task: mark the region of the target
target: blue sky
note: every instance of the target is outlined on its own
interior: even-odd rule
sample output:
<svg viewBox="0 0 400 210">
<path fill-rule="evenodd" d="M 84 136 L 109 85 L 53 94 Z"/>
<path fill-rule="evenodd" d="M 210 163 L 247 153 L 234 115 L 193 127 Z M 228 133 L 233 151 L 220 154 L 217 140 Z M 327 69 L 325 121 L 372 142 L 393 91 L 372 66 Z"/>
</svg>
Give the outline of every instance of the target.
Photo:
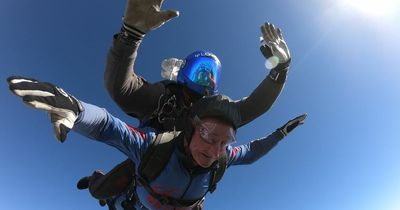
<svg viewBox="0 0 400 210">
<path fill-rule="evenodd" d="M 282 93 L 270 111 L 238 131 L 238 143 L 243 143 L 268 134 L 292 117 L 305 112 L 309 115 L 305 125 L 294 131 L 271 152 L 253 165 L 233 167 L 228 170 L 215 193 L 207 197 L 206 209 L 341 210 L 400 210 L 400 204 L 400 111 L 398 56 L 400 52 L 400 16 L 400 2 L 388 0 L 366 0 L 361 4 L 356 0 L 300 1 L 289 0 L 275 1 L 185 1 L 167 0 L 163 7 L 180 10 L 180 16 L 146 36 L 140 48 L 136 70 L 151 82 L 160 80 L 160 64 L 163 58 L 184 56 L 197 49 L 211 50 L 221 59 L 223 71 L 220 91 L 236 99 L 247 96 L 267 74 L 262 56 L 258 49 L 261 23 L 268 21 L 281 27 L 293 58 L 287 83 Z M 80 177 L 91 173 L 93 169 L 109 170 L 125 157 L 113 148 L 86 139 L 72 132 L 63 145 L 53 139 L 52 128 L 45 113 L 28 108 L 8 91 L 6 78 L 11 75 L 21 75 L 55 83 L 82 100 L 107 108 L 112 113 L 133 125 L 138 122 L 123 113 L 111 100 L 103 85 L 103 73 L 107 51 L 111 44 L 112 36 L 119 29 L 125 5 L 124 1 L 96 1 L 4 0 L 0 9 L 0 75 L 2 87 L 0 91 L 0 128 L 0 209 L 101 209 L 87 191 L 78 191 L 74 185 Z"/>
</svg>

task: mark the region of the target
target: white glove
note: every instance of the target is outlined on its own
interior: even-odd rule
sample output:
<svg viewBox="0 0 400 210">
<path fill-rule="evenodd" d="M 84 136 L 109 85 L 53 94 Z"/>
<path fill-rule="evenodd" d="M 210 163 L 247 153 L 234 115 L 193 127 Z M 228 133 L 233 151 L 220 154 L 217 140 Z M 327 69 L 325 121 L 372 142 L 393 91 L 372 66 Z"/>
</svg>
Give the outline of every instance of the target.
<svg viewBox="0 0 400 210">
<path fill-rule="evenodd" d="M 65 141 L 67 134 L 72 128 L 79 114 L 83 109 L 79 101 L 60 88 L 50 83 L 41 82 L 34 79 L 17 76 L 14 76 L 7 78 L 10 90 L 16 95 L 22 98 L 23 102 L 34 108 L 46 111 L 50 116 L 56 138 L 61 142 Z"/>
</svg>

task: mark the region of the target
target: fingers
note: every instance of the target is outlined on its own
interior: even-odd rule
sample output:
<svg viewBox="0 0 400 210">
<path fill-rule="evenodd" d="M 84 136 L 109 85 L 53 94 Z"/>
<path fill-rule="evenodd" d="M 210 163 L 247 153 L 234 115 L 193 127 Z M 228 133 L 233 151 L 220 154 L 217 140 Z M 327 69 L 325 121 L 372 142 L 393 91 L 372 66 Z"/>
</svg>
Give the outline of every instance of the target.
<svg viewBox="0 0 400 210">
<path fill-rule="evenodd" d="M 30 78 L 29 78 L 18 76 L 11 76 L 7 78 L 7 82 L 10 84 L 15 83 L 26 81 L 31 82 L 40 82 L 34 79 Z"/>
<path fill-rule="evenodd" d="M 297 125 L 295 126 L 299 125 L 304 124 L 305 118 L 306 120 L 307 114 L 305 113 L 301 115 L 296 117 L 296 118 L 293 119 L 288 122 L 289 125 Z"/>
<path fill-rule="evenodd" d="M 159 19 L 164 20 L 162 21 L 166 22 L 172 19 L 173 18 L 178 17 L 179 15 L 179 11 L 173 10 L 165 10 L 167 11 L 162 11 L 157 15 L 159 15 Z"/>
<path fill-rule="evenodd" d="M 261 31 L 263 35 L 267 42 L 269 41 L 272 42 L 276 42 L 280 39 L 282 39 L 282 34 L 280 29 L 275 27 L 272 23 L 266 22 L 265 24 L 261 26 Z"/>
<path fill-rule="evenodd" d="M 53 86 L 48 83 L 42 83 L 36 80 L 22 77 L 9 77 L 7 80 L 9 85 L 9 89 L 16 95 L 17 95 L 21 97 L 29 95 L 38 96 L 54 96 L 53 91 L 54 93 Z"/>
<path fill-rule="evenodd" d="M 270 36 L 267 29 L 268 25 L 268 23 L 266 23 L 262 25 L 260 29 L 261 29 L 261 33 L 263 34 L 263 37 L 266 42 L 268 42 L 272 40 L 272 36 L 271 38 Z"/>
<path fill-rule="evenodd" d="M 34 108 L 46 111 L 50 113 L 55 113 L 60 117 L 67 118 L 69 119 L 76 118 L 77 112 L 77 111 L 73 109 L 76 104 L 71 104 L 71 103 L 68 98 L 62 97 L 47 97 L 37 96 L 27 95 L 22 98 L 25 103 L 30 106 Z"/>
<path fill-rule="evenodd" d="M 60 129 L 60 124 L 59 122 L 55 122 L 54 124 L 53 122 L 53 131 L 56 138 L 58 140 L 61 142 L 64 142 L 65 140 L 65 135 L 63 139 Z"/>
<path fill-rule="evenodd" d="M 73 126 L 73 122 L 64 117 L 59 115 L 60 114 L 56 114 L 52 113 L 54 114 L 50 114 L 50 118 L 53 125 L 53 130 L 56 138 L 62 143 L 64 142 L 66 138 L 68 133 L 71 129 Z"/>
<path fill-rule="evenodd" d="M 287 123 L 280 128 L 279 129 L 284 136 L 288 135 L 288 134 L 298 126 L 304 124 L 304 122 L 307 116 L 306 112 L 305 114 L 300 115 L 293 119 L 288 121 Z"/>
<path fill-rule="evenodd" d="M 162 5 L 164 1 L 164 0 L 156 0 L 155 3 L 155 5 L 159 6 L 160 9 Z"/>
<path fill-rule="evenodd" d="M 71 129 L 67 127 L 63 124 L 59 122 L 55 122 L 54 124 L 53 122 L 53 130 L 55 135 L 58 140 L 62 143 L 66 140 L 67 136 L 67 134 Z"/>
<path fill-rule="evenodd" d="M 275 31 L 273 24 L 266 22 L 265 24 L 261 26 L 261 32 L 263 33 L 264 39 L 266 39 L 267 42 L 271 42 L 275 40 L 276 39 L 274 34 L 273 31 L 274 29 Z"/>
<path fill-rule="evenodd" d="M 74 124 L 76 118 L 71 110 L 66 110 L 55 108 L 59 110 L 58 112 L 52 113 L 50 114 L 50 118 L 53 125 L 53 130 L 56 138 L 62 143 L 66 140 L 68 132 L 73 128 Z"/>
<path fill-rule="evenodd" d="M 268 23 L 268 27 L 267 28 L 268 32 L 273 39 L 273 40 L 277 40 L 278 38 L 275 26 L 271 23 Z"/>
<path fill-rule="evenodd" d="M 54 96 L 51 89 L 50 89 L 46 86 L 41 86 L 43 85 L 37 86 L 33 86 L 30 84 L 15 84 L 9 86 L 10 90 L 16 95 L 20 96 L 21 97 L 28 96 L 28 95 L 45 97 L 48 96 Z"/>
<path fill-rule="evenodd" d="M 283 36 L 280 28 L 277 28 L 277 35 L 279 39 L 283 40 Z"/>
<path fill-rule="evenodd" d="M 57 102 L 57 98 L 53 97 L 45 97 L 39 96 L 27 95 L 22 98 L 25 103 L 30 106 L 34 108 L 46 111 L 50 113 L 56 113 L 61 116 L 64 117 L 69 117 L 75 114 L 72 110 L 67 107 L 63 106 L 65 100 L 61 100 L 59 97 Z"/>
<path fill-rule="evenodd" d="M 291 132 L 294 129 L 298 126 L 304 124 L 304 122 L 307 116 L 307 114 L 303 114 L 291 120 L 288 124 L 287 129 L 287 133 Z"/>
<path fill-rule="evenodd" d="M 30 95 L 22 96 L 23 102 L 32 107 L 38 109 L 43 110 L 48 112 L 52 112 L 56 109 L 55 104 L 53 97 L 49 98 L 49 97 L 36 96 Z"/>
<path fill-rule="evenodd" d="M 298 124 L 303 124 L 307 116 L 307 113 L 305 113 L 293 119 L 292 121 L 297 121 L 300 123 Z"/>
</svg>

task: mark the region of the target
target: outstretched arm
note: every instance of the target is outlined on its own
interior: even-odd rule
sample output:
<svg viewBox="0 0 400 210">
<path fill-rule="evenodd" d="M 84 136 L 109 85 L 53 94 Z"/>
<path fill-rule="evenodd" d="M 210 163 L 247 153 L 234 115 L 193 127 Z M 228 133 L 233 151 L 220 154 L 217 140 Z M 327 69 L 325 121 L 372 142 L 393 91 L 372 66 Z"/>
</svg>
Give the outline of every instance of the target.
<svg viewBox="0 0 400 210">
<path fill-rule="evenodd" d="M 107 56 L 106 68 L 104 76 L 105 81 L 105 85 L 110 95 L 117 104 L 127 113 L 140 119 L 151 114 L 156 107 L 160 95 L 164 93 L 164 87 L 161 83 L 151 84 L 147 83 L 143 78 L 135 74 L 134 69 L 134 65 L 136 58 L 138 49 L 145 34 L 159 27 L 171 19 L 179 15 L 178 11 L 171 10 L 161 11 L 163 1 L 159 0 L 154 1 L 142 0 L 128 0 L 125 12 L 123 26 L 120 33 L 114 36 L 113 44 Z M 140 99 L 141 103 L 137 103 Z"/>
<path fill-rule="evenodd" d="M 79 115 L 72 129 L 82 135 L 87 137 L 104 143 L 116 148 L 126 155 L 135 162 L 138 162 L 144 154 L 147 148 L 156 135 L 152 132 L 146 131 L 130 126 L 119 119 L 113 116 L 104 109 L 91 104 L 85 103 L 81 101 L 82 107 L 85 109 Z"/>
<path fill-rule="evenodd" d="M 266 154 L 277 145 L 279 141 L 283 139 L 286 136 L 299 125 L 303 124 L 305 119 L 307 115 L 303 114 L 289 121 L 281 127 L 271 134 L 267 136 L 257 140 L 251 141 L 250 143 L 233 147 L 228 147 L 228 154 L 229 160 L 228 165 L 237 165 L 250 164 L 262 157 Z"/>
<path fill-rule="evenodd" d="M 239 101 L 238 104 L 240 108 L 242 120 L 241 126 L 242 126 L 248 123 L 264 113 L 270 108 L 277 98 L 284 87 L 291 58 L 289 50 L 287 45 L 283 38 L 281 30 L 270 23 L 265 23 L 261 28 L 262 36 L 260 49 L 263 55 L 267 60 L 266 62 L 271 70 L 269 74 L 261 83 L 250 95 L 250 96 Z"/>
<path fill-rule="evenodd" d="M 59 141 L 64 142 L 67 136 L 68 132 L 72 129 L 87 137 L 103 142 L 118 149 L 129 157 L 135 161 L 142 156 L 148 145 L 154 137 L 154 133 L 150 132 L 144 132 L 129 126 L 117 118 L 114 117 L 105 110 L 93 105 L 87 104 L 78 100 L 60 88 L 50 83 L 42 82 L 34 79 L 14 76 L 7 79 L 11 91 L 16 95 L 22 98 L 23 102 L 34 108 L 45 111 L 50 115 L 56 137 Z"/>
</svg>

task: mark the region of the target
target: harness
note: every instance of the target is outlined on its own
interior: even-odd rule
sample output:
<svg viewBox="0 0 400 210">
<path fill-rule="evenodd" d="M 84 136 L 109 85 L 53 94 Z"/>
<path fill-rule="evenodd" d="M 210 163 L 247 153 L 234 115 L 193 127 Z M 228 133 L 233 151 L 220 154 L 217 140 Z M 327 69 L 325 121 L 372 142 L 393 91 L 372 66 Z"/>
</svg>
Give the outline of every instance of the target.
<svg viewBox="0 0 400 210">
<path fill-rule="evenodd" d="M 175 132 L 175 130 L 182 130 L 187 122 L 183 120 L 188 113 L 189 107 L 185 104 L 181 85 L 169 80 L 160 81 L 165 85 L 165 92 L 159 97 L 157 107 L 151 115 L 141 121 L 140 127 L 151 127 L 160 132 L 152 144 L 145 153 L 138 170 L 138 175 L 134 175 L 131 182 L 127 188 L 126 195 L 126 200 L 121 204 L 125 210 L 134 210 L 133 206 L 139 201 L 136 194 L 136 186 L 140 185 L 154 198 L 163 205 L 169 205 L 179 207 L 192 207 L 193 210 L 200 210 L 204 201 L 204 196 L 195 200 L 191 200 L 177 199 L 154 192 L 150 186 L 150 183 L 157 178 L 164 169 L 168 162 L 174 150 L 176 143 L 182 141 L 184 137 L 183 133 Z M 207 192 L 213 193 L 215 191 L 217 184 L 221 179 L 227 166 L 227 154 L 220 156 L 216 169 L 211 172 L 211 176 Z M 166 131 L 174 131 L 164 133 Z"/>
<path fill-rule="evenodd" d="M 194 200 L 177 199 L 164 195 L 159 194 L 153 191 L 150 185 L 151 182 L 157 178 L 164 169 L 168 162 L 174 150 L 176 143 L 182 141 L 184 137 L 183 133 L 177 132 L 167 132 L 158 135 L 151 146 L 147 150 L 139 166 L 139 173 L 133 180 L 133 182 L 128 190 L 127 197 L 127 202 L 134 204 L 137 197 L 135 193 L 136 192 L 135 187 L 138 185 L 143 186 L 144 188 L 149 194 L 163 205 L 169 205 L 177 207 L 193 207 L 193 209 L 202 209 L 202 204 L 204 200 L 204 196 L 198 199 Z M 207 192 L 213 193 L 215 191 L 217 184 L 221 179 L 227 166 L 227 155 L 226 153 L 219 158 L 217 167 L 211 173 L 211 177 Z"/>
<path fill-rule="evenodd" d="M 141 120 L 141 123 L 139 127 L 150 127 L 155 128 L 159 133 L 163 132 L 176 130 L 180 130 L 183 126 L 184 122 L 182 120 L 187 113 L 190 108 L 185 104 L 182 90 L 182 86 L 173 81 L 165 80 L 160 82 L 165 86 L 165 92 L 161 95 L 158 100 L 157 107 L 150 115 Z"/>
</svg>

